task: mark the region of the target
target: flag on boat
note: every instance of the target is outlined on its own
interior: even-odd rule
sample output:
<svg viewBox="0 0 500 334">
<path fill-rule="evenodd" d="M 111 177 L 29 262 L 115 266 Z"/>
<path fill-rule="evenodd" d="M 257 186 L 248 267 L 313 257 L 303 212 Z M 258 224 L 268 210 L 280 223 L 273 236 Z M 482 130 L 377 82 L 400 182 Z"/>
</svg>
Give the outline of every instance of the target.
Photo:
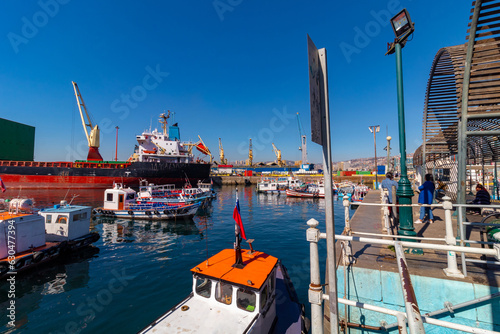
<svg viewBox="0 0 500 334">
<path fill-rule="evenodd" d="M 2 192 L 5 192 L 6 191 L 6 187 L 2 179 L 0 177 L 0 185 Z"/>
<path fill-rule="evenodd" d="M 233 217 L 238 227 L 240 235 L 246 240 L 246 237 L 240 213 L 239 200 L 237 196 L 236 203 L 233 213 Z"/>
</svg>

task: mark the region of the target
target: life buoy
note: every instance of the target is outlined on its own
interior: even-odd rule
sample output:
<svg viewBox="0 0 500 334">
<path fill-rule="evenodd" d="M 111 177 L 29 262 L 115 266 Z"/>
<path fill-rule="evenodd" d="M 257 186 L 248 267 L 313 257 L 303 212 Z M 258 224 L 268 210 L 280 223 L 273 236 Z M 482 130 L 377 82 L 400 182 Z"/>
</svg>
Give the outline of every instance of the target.
<svg viewBox="0 0 500 334">
<path fill-rule="evenodd" d="M 57 223 L 62 224 L 63 224 L 67 225 L 68 221 L 68 220 L 66 216 L 61 216 L 57 221 Z"/>
<path fill-rule="evenodd" d="M 33 255 L 33 263 L 37 263 L 39 262 L 44 258 L 45 254 L 42 252 L 35 252 Z"/>
</svg>

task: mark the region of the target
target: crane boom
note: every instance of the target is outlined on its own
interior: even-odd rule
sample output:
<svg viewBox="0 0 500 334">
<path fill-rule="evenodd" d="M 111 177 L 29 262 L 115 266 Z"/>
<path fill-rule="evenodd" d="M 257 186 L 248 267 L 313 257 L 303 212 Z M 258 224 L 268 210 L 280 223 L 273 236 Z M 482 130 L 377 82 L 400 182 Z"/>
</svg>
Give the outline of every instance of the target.
<svg viewBox="0 0 500 334">
<path fill-rule="evenodd" d="M 219 152 L 220 162 L 222 165 L 226 165 L 227 164 L 227 160 L 224 155 L 224 150 L 221 142 L 221 138 L 219 138 Z"/>
<path fill-rule="evenodd" d="M 249 153 L 248 166 L 252 166 L 253 162 L 253 153 L 252 144 L 252 140 L 250 137 L 249 142 Z"/>
<path fill-rule="evenodd" d="M 285 165 L 283 161 L 282 162 L 281 154 L 281 150 L 278 150 L 276 146 L 272 142 L 273 150 L 277 158 L 277 165 L 281 167 Z"/>
<path fill-rule="evenodd" d="M 85 132 L 88 143 L 89 149 L 87 160 L 94 161 L 103 161 L 103 159 L 99 152 L 100 140 L 100 131 L 97 124 L 94 126 L 83 99 L 77 84 L 76 82 L 72 82 L 82 122 L 83 127 Z M 86 124 L 85 117 L 86 116 L 87 123 Z"/>
<path fill-rule="evenodd" d="M 297 117 L 299 133 L 300 137 L 301 145 L 299 148 L 302 154 L 302 164 L 307 164 L 307 137 L 303 131 L 299 116 L 299 114 L 297 111 Z"/>
</svg>

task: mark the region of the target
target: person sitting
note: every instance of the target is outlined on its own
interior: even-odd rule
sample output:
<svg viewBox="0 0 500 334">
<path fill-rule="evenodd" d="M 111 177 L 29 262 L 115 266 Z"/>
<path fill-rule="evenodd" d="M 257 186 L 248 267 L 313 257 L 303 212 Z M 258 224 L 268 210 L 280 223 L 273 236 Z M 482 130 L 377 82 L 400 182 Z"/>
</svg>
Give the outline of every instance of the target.
<svg viewBox="0 0 500 334">
<path fill-rule="evenodd" d="M 386 175 L 386 179 L 384 179 L 381 183 L 381 187 L 388 190 L 388 203 L 391 204 L 392 204 L 392 197 L 393 199 L 392 192 L 392 188 L 394 185 L 397 191 L 398 187 L 398 183 L 392 179 L 394 178 L 392 173 L 391 172 L 387 172 Z"/>
<path fill-rule="evenodd" d="M 419 204 L 428 204 L 428 205 L 432 204 L 435 187 L 433 180 L 432 174 L 425 174 L 425 182 L 418 188 L 420 191 L 418 201 Z M 428 216 L 429 223 L 433 224 L 434 217 L 432 211 L 432 207 L 420 207 L 420 218 L 413 224 L 421 224 L 425 221 L 424 219 L 427 214 L 427 218 Z"/>
<path fill-rule="evenodd" d="M 486 190 L 482 184 L 477 184 L 476 189 L 476 196 L 474 200 L 473 199 L 472 204 L 489 205 L 491 204 L 491 199 L 490 195 L 487 190 Z"/>
</svg>

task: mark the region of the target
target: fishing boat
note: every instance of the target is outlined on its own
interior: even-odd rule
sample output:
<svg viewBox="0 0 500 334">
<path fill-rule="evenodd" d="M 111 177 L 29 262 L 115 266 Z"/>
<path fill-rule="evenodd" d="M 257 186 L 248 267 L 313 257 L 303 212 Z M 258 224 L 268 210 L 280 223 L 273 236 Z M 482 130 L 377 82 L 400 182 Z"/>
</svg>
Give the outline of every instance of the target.
<svg viewBox="0 0 500 334">
<path fill-rule="evenodd" d="M 204 187 L 192 187 L 189 184 L 180 189 L 176 189 L 175 186 L 170 184 L 166 185 L 155 185 L 150 183 L 145 180 L 142 180 L 137 195 L 137 201 L 144 203 L 157 203 L 180 204 L 200 203 L 204 204 L 209 202 L 216 197 L 216 194 L 212 188 Z"/>
<path fill-rule="evenodd" d="M 30 199 L 15 199 L 10 202 L 8 211 L 0 212 L 0 277 L 10 272 L 21 272 L 35 267 L 82 248 L 91 244 L 99 239 L 98 233 L 89 233 L 91 212 L 91 207 L 70 205 L 64 201 L 52 208 L 34 212 L 33 203 Z"/>
<path fill-rule="evenodd" d="M 181 203 L 169 203 L 164 201 L 142 200 L 137 200 L 137 195 L 136 191 L 130 188 L 124 188 L 122 184 L 115 184 L 114 187 L 105 191 L 104 202 L 104 206 L 93 210 L 94 215 L 98 216 L 122 218 L 156 220 L 170 219 L 191 218 L 195 215 L 200 206 L 200 203 L 193 203 L 189 204 Z"/>
<path fill-rule="evenodd" d="M 277 194 L 286 193 L 286 189 L 294 189 L 298 188 L 303 185 L 302 181 L 293 177 L 281 177 L 279 178 L 264 178 L 259 182 L 257 184 L 257 192 L 262 193 L 273 194 Z"/>
<path fill-rule="evenodd" d="M 290 189 L 286 190 L 287 197 L 315 198 L 324 198 L 325 196 L 325 190 L 324 185 L 323 183 L 320 183 L 316 184 L 308 184 L 302 187 L 294 189 Z"/>
<path fill-rule="evenodd" d="M 127 161 L 107 161 L 92 159 L 90 152 L 87 160 L 78 160 L 74 162 L 47 162 L 25 161 L 0 161 L 0 175 L 10 188 L 28 187 L 37 188 L 106 188 L 117 182 L 122 182 L 131 186 L 139 186 L 140 180 L 145 179 L 152 183 L 159 184 L 173 184 L 182 185 L 187 179 L 194 184 L 209 177 L 210 169 L 210 164 L 194 159 L 192 152 L 193 147 L 199 148 L 194 144 L 180 141 L 180 131 L 177 123 L 169 127 L 167 132 L 167 120 L 170 115 L 160 114 L 160 121 L 163 131 L 153 130 L 148 130 L 136 136 L 137 142 L 135 151 Z"/>
<path fill-rule="evenodd" d="M 225 249 L 195 266 L 191 269 L 192 277 L 192 292 L 186 298 L 144 329 L 140 333 L 264 333 L 305 333 L 305 318 L 303 305 L 299 304 L 293 285 L 283 264 L 274 256 L 253 249 L 252 244 L 254 240 L 248 239 L 249 249 L 240 249 L 241 236 L 246 238 L 239 211 L 238 201 L 233 216 L 237 222 L 236 229 L 236 240 L 234 249 Z"/>
</svg>

